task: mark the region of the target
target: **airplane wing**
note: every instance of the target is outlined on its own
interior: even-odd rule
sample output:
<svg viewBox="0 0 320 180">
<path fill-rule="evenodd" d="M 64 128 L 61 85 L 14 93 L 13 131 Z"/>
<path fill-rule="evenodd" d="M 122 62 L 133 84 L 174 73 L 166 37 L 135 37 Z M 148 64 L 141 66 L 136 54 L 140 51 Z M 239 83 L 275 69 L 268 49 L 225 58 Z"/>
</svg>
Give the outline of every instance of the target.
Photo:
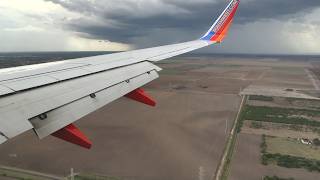
<svg viewBox="0 0 320 180">
<path fill-rule="evenodd" d="M 119 98 L 124 96 L 151 106 L 155 106 L 155 101 L 144 92 L 140 87 L 157 78 L 160 68 L 152 63 L 182 54 L 213 44 L 221 42 L 226 35 L 239 4 L 239 0 L 232 0 L 223 12 L 204 36 L 200 39 L 183 43 L 105 55 L 96 56 L 56 62 L 10 68 L 0 70 L 0 144 L 16 136 L 29 130 L 33 129 L 40 139 L 45 137 L 51 135 L 86 148 L 91 148 L 91 143 L 87 137 L 75 126 L 72 123 L 94 111 Z"/>
</svg>

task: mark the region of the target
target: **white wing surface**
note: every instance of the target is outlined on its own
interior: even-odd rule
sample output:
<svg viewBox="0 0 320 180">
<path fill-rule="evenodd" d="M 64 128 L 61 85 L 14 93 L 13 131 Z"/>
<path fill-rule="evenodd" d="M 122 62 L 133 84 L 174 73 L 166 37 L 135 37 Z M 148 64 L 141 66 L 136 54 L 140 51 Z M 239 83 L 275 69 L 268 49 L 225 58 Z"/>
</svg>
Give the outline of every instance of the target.
<svg viewBox="0 0 320 180">
<path fill-rule="evenodd" d="M 158 72 L 162 69 L 152 64 L 155 62 L 189 52 L 221 41 L 224 37 L 230 25 L 235 12 L 239 4 L 239 0 L 232 0 L 222 14 L 204 37 L 198 40 L 183 43 L 125 52 L 48 63 L 10 68 L 0 70 L 0 144 L 26 131 L 33 129 L 41 140 L 50 134 L 70 142 L 87 148 L 91 148 L 91 143 L 72 123 L 84 116 L 94 111 L 119 98 L 125 96 L 149 105 L 154 105 L 152 100 L 140 87 L 159 77 Z"/>
</svg>

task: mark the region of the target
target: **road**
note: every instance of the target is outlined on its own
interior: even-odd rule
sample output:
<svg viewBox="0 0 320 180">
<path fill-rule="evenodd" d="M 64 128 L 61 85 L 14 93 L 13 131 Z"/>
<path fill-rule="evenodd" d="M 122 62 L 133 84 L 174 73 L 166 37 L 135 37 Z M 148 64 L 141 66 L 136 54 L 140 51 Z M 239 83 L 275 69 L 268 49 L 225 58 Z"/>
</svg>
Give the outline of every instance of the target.
<svg viewBox="0 0 320 180">
<path fill-rule="evenodd" d="M 225 172 L 223 171 L 228 171 L 228 168 L 230 167 L 226 167 L 228 160 L 228 155 L 229 157 L 231 152 L 232 153 L 236 139 L 235 139 L 237 134 L 236 129 L 239 119 L 240 114 L 242 110 L 242 108 L 246 101 L 246 96 L 242 96 L 242 98 L 238 112 L 232 128 L 230 132 L 229 138 L 227 144 L 220 162 L 216 172 L 213 179 L 216 180 L 220 180 L 222 179 Z M 232 157 L 232 154 L 231 155 Z"/>
<path fill-rule="evenodd" d="M 307 74 L 309 78 L 316 90 L 320 90 L 320 82 L 314 74 L 314 73 L 309 70 L 310 69 L 305 69 L 305 71 Z"/>
</svg>

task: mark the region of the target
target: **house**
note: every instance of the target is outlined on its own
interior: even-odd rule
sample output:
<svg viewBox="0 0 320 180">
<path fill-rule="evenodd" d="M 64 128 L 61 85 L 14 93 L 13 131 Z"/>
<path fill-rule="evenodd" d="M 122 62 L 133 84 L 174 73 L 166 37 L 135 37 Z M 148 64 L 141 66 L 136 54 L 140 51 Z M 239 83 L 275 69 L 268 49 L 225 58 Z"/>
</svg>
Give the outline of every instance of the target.
<svg viewBox="0 0 320 180">
<path fill-rule="evenodd" d="M 302 144 L 308 145 L 312 145 L 312 141 L 308 139 L 304 138 L 301 138 L 300 141 Z"/>
</svg>

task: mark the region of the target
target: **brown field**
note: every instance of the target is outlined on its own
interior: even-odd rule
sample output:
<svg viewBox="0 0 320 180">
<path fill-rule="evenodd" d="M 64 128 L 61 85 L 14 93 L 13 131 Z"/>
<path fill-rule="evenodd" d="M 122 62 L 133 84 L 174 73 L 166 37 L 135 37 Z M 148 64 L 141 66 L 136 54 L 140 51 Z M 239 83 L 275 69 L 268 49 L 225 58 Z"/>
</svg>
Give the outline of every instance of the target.
<svg viewBox="0 0 320 180">
<path fill-rule="evenodd" d="M 226 119 L 231 124 L 236 111 L 239 97 L 230 95 L 223 95 L 217 96 L 205 94 L 195 94 L 171 92 L 149 92 L 159 101 L 158 108 L 150 108 L 125 99 L 120 100 L 79 121 L 78 125 L 91 139 L 94 143 L 92 150 L 88 151 L 50 137 L 42 141 L 35 139 L 32 133 L 24 135 L 0 147 L 1 155 L 1 162 L 7 165 L 61 175 L 67 174 L 72 166 L 77 171 L 120 176 L 136 177 L 136 179 L 193 179 L 198 177 L 200 167 L 204 167 L 210 175 L 216 167 L 226 139 L 225 129 Z M 10 157 L 9 154 L 17 154 L 16 158 Z M 218 103 L 222 101 L 226 103 Z"/>
<path fill-rule="evenodd" d="M 256 128 L 252 127 L 252 123 L 255 123 L 252 121 L 245 121 L 242 128 L 241 127 L 241 132 L 248 134 L 262 135 L 264 134 L 265 135 L 281 137 L 302 138 L 314 139 L 315 138 L 320 138 L 320 134 L 312 130 L 311 127 L 294 125 L 296 126 L 294 127 L 291 125 L 277 123 L 265 122 L 255 122 L 261 124 L 262 128 Z M 299 129 L 296 128 L 298 127 Z"/>
<path fill-rule="evenodd" d="M 32 132 L 24 134 L 0 146 L 0 164 L 22 168 L 59 175 L 67 175 L 71 166 L 77 172 L 85 172 L 124 177 L 124 179 L 151 180 L 195 180 L 200 179 L 211 180 L 219 163 L 229 131 L 236 114 L 241 99 L 238 95 L 240 90 L 250 85 L 288 86 L 298 88 L 314 88 L 303 68 L 311 67 L 308 62 L 283 62 L 276 59 L 257 59 L 229 58 L 193 57 L 185 58 L 179 57 L 170 64 L 169 61 L 159 64 L 164 70 L 160 74 L 160 78 L 145 87 L 148 92 L 157 100 L 158 106 L 154 109 L 123 98 L 78 121 L 78 125 L 94 143 L 93 148 L 88 151 L 51 137 L 38 141 Z M 299 170 L 288 170 L 280 168 L 261 166 L 259 160 L 259 150 L 260 136 L 241 134 L 236 151 L 235 161 L 232 165 L 231 179 L 259 179 L 263 175 L 270 175 L 274 173 L 282 175 L 290 174 L 294 177 L 306 177 L 310 179 L 316 179 L 318 175 Z"/>
<path fill-rule="evenodd" d="M 263 106 L 272 107 L 287 108 L 304 109 L 319 110 L 320 108 L 320 101 L 310 100 L 300 99 L 296 99 L 281 97 L 273 97 L 273 101 L 265 101 L 253 100 L 249 100 L 248 99 L 247 104 L 254 106 Z"/>
</svg>

